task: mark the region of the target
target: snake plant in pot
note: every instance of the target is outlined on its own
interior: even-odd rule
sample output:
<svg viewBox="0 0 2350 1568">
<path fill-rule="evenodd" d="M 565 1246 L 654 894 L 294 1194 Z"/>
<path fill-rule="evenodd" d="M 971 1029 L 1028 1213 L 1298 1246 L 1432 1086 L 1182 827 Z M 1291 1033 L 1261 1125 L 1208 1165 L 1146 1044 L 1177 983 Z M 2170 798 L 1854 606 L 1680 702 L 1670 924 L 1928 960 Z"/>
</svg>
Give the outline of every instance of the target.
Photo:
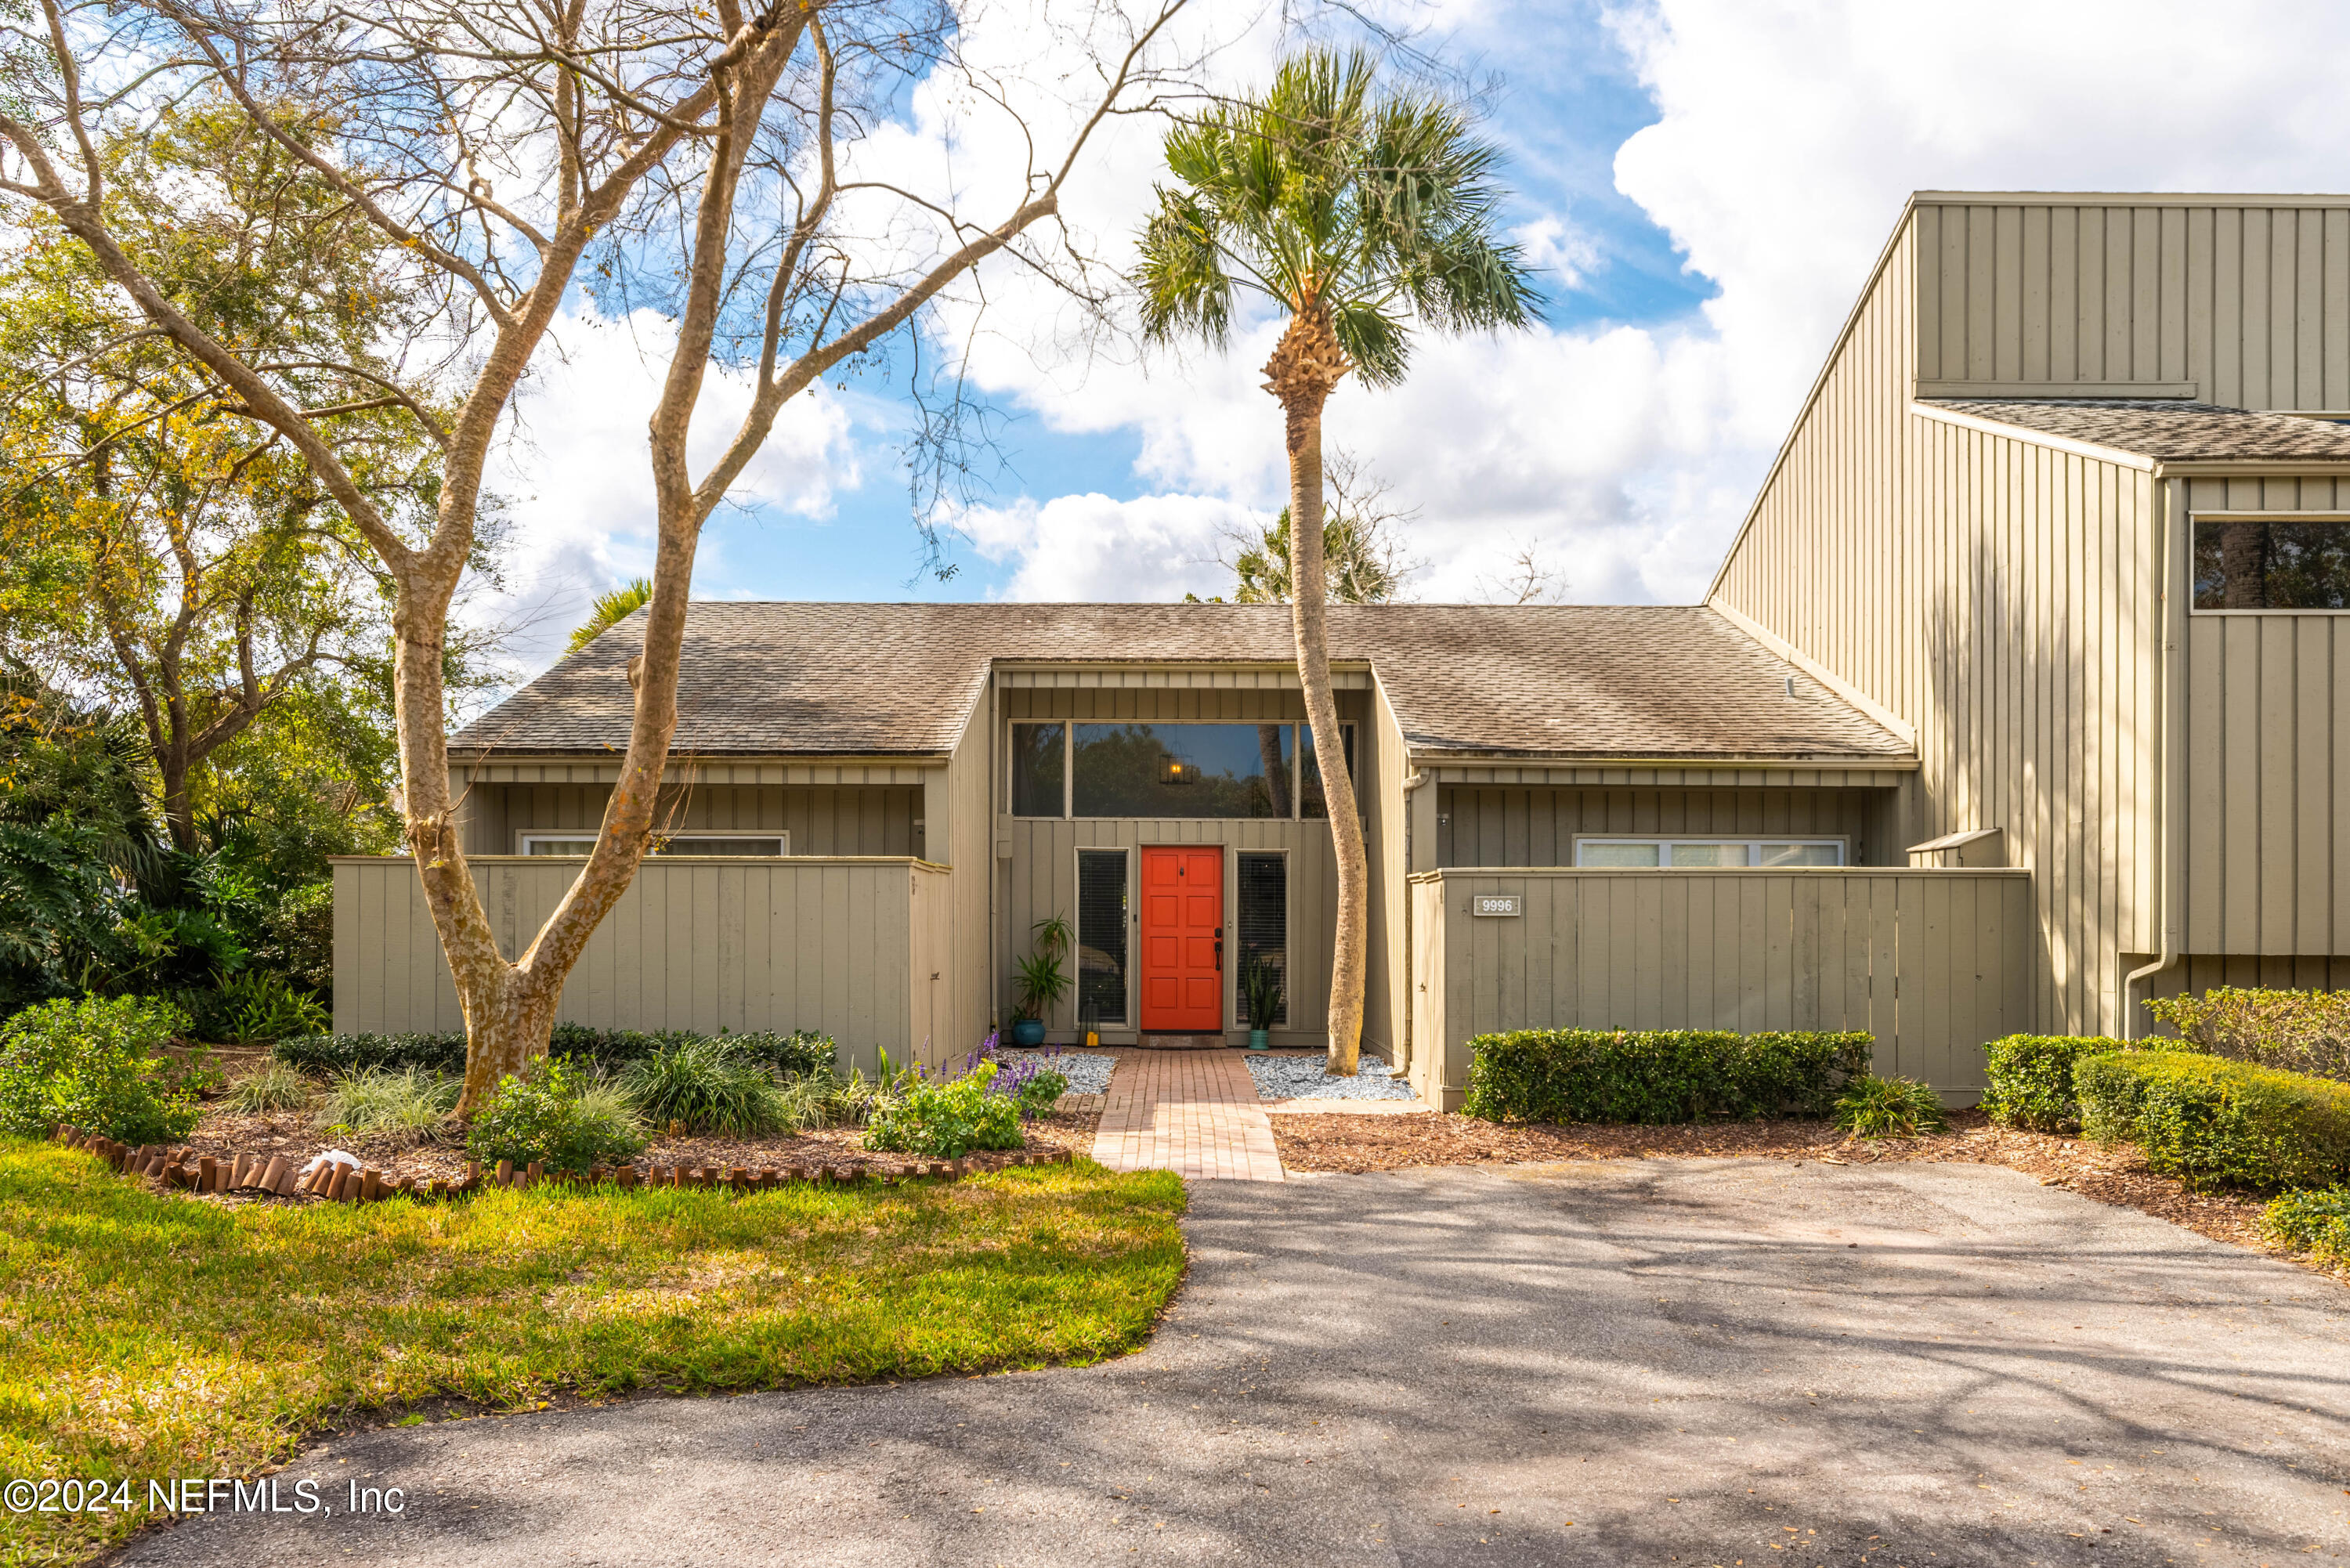
<svg viewBox="0 0 2350 1568">
<path fill-rule="evenodd" d="M 1246 1004 L 1249 1023 L 1249 1047 L 1253 1050 L 1267 1050 L 1269 1023 L 1280 1013 L 1283 1003 L 1282 971 L 1277 968 L 1253 955 L 1243 967 L 1240 983 Z"/>
<path fill-rule="evenodd" d="M 1019 961 L 1014 996 L 1019 1015 L 1012 1029 L 1015 1044 L 1032 1048 L 1044 1043 L 1046 1028 L 1044 1014 L 1068 994 L 1073 981 L 1063 965 L 1074 936 L 1067 920 L 1057 915 L 1034 923 L 1031 956 Z"/>
</svg>

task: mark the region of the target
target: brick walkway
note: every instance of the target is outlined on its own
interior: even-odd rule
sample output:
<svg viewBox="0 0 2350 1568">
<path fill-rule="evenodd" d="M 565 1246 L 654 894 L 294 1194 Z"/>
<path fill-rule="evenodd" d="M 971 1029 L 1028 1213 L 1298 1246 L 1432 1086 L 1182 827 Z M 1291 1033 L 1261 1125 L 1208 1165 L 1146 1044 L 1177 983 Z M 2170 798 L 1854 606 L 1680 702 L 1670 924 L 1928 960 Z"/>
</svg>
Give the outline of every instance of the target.
<svg viewBox="0 0 2350 1568">
<path fill-rule="evenodd" d="M 1115 1050 L 1118 1064 L 1107 1090 L 1095 1143 L 1094 1158 L 1114 1170 L 1171 1169 L 1188 1179 L 1227 1179 L 1279 1181 L 1284 1179 L 1268 1120 L 1242 1054 L 1234 1050 L 1152 1051 Z"/>
</svg>

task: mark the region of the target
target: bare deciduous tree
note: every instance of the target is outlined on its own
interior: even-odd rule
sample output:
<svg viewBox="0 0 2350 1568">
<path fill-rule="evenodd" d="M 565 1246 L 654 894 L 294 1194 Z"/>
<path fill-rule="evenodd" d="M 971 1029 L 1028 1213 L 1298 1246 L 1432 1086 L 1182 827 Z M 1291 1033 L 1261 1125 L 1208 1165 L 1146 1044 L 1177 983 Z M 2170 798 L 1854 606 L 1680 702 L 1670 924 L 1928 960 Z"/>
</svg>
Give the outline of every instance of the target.
<svg viewBox="0 0 2350 1568">
<path fill-rule="evenodd" d="M 296 451 L 371 547 L 394 587 L 395 688 L 407 833 L 470 1033 L 463 1115 L 545 1048 L 566 976 L 642 860 L 677 720 L 676 680 L 701 526 L 760 450 L 785 403 L 829 372 L 880 349 L 950 287 L 999 252 L 1050 267 L 1054 257 L 1022 238 L 1051 223 L 1076 161 L 1107 116 L 1139 107 L 1159 82 L 1148 53 L 1185 0 L 1162 0 L 1137 18 L 1097 4 L 1033 19 L 1038 40 L 1084 64 L 1047 82 L 987 70 L 965 56 L 967 14 L 927 0 L 365 0 L 359 7 L 281 7 L 264 0 L 39 0 L 36 59 L 17 49 L 16 95 L 0 105 L 0 192 L 47 208 L 151 324 Z M 576 289 L 669 315 L 675 337 L 648 432 L 657 553 L 627 748 L 594 850 L 541 929 L 511 959 L 500 950 L 460 842 L 450 782 L 442 671 L 450 607 L 473 544 L 485 467 L 515 396 Z M 106 213 L 101 144 L 131 136 L 161 102 L 216 97 L 371 227 L 438 303 L 405 334 L 332 360 L 286 361 L 208 332 L 121 245 Z M 921 82 L 1003 116 L 1009 154 L 931 191 L 847 167 Z M 334 419 L 354 406 L 403 409 L 440 450 L 442 480 L 429 524 L 404 529 L 358 484 Z M 751 402 L 710 466 L 694 473 L 686 439 L 712 367 L 749 376 Z"/>
<path fill-rule="evenodd" d="M 1514 605 L 1552 605 L 1565 603 L 1572 587 L 1564 569 L 1543 554 L 1545 541 L 1539 537 L 1517 545 L 1503 570 L 1496 576 L 1477 577 L 1477 597 L 1484 603 Z"/>
</svg>

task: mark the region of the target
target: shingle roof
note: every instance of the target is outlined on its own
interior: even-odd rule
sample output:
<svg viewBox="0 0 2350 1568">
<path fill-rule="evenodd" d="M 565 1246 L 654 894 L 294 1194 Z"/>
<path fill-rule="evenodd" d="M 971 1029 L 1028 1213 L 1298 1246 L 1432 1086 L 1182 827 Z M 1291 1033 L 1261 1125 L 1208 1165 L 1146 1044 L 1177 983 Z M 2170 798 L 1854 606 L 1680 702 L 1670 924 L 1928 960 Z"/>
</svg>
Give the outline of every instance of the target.
<svg viewBox="0 0 2350 1568">
<path fill-rule="evenodd" d="M 2160 400 L 2044 400 L 1928 399 L 1931 406 L 2159 460 L 2174 461 L 2324 459 L 2333 461 L 2350 460 L 2350 426 L 2320 420 L 2189 401 Z"/>
<path fill-rule="evenodd" d="M 1372 665 L 1415 751 L 1558 756 L 1891 758 L 1911 754 L 1904 742 L 1806 678 L 1786 694 L 1786 666 L 1717 613 L 1702 607 L 1520 607 L 1332 606 L 1329 631 L 1334 659 Z M 1287 664 L 1295 658 L 1285 607 L 1180 604 L 902 604 L 715 601 L 691 606 L 683 653 L 676 750 L 704 755 L 938 755 L 951 749 L 995 660 Z M 632 711 L 624 666 L 641 645 L 642 610 L 557 664 L 458 735 L 460 748 L 533 754 L 594 753 L 625 747 Z"/>
</svg>

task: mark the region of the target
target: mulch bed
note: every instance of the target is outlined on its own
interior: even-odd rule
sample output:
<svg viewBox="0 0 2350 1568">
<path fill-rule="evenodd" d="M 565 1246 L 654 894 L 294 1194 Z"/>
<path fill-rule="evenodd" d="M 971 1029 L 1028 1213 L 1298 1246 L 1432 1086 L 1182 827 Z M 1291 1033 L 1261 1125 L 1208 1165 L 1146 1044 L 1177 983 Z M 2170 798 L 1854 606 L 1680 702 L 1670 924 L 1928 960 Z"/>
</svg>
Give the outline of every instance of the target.
<svg viewBox="0 0 2350 1568">
<path fill-rule="evenodd" d="M 330 1148 L 342 1149 L 389 1178 L 453 1180 L 464 1176 L 467 1158 L 462 1144 L 404 1141 L 378 1136 L 332 1137 L 319 1131 L 306 1114 L 238 1115 L 213 1107 L 183 1143 L 196 1155 L 210 1155 L 224 1162 L 235 1154 L 282 1155 L 297 1167 Z M 759 1168 L 822 1166 L 853 1174 L 902 1168 L 910 1156 L 868 1152 L 861 1147 L 862 1128 L 831 1128 L 766 1139 L 654 1137 L 635 1160 L 637 1167 L 710 1167 Z M 1026 1124 L 1024 1150 L 1039 1154 L 1066 1149 L 1080 1157 L 1090 1153 L 1098 1108 L 1036 1118 Z M 206 1198 L 208 1201 L 265 1200 L 256 1194 Z"/>
<path fill-rule="evenodd" d="M 1879 1163 L 1946 1162 L 2002 1165 L 2100 1202 L 2129 1207 L 2218 1241 L 2272 1253 L 2350 1282 L 2350 1271 L 2323 1269 L 2299 1255 L 2272 1248 L 2261 1238 L 2262 1199 L 2235 1193 L 2191 1193 L 2178 1179 L 2148 1170 L 2134 1146 L 2101 1146 L 2084 1137 L 1997 1127 L 1981 1111 L 1952 1112 L 1950 1134 L 1871 1141 L 1848 1137 L 1826 1121 L 1794 1120 L 1660 1127 L 1507 1125 L 1433 1111 L 1401 1115 L 1295 1114 L 1270 1118 L 1281 1161 L 1292 1172 L 1358 1173 L 1433 1166 L 1649 1158 L 1763 1158 L 1853 1166 Z"/>
</svg>

